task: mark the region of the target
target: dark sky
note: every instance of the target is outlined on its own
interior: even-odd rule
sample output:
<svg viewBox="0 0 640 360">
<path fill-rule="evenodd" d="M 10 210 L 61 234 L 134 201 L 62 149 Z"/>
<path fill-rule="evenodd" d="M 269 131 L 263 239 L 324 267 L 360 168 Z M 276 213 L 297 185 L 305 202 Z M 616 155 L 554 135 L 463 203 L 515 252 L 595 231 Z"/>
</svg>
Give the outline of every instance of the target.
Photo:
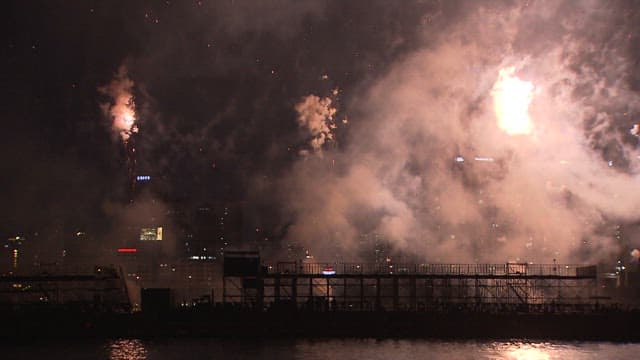
<svg viewBox="0 0 640 360">
<path fill-rule="evenodd" d="M 627 197 L 638 184 L 637 139 L 628 130 L 640 120 L 638 2 L 558 1 L 257 1 L 197 1 L 13 1 L 3 6 L 1 105 L 4 139 L 1 143 L 1 233 L 86 229 L 105 234 L 118 223 L 118 204 L 127 205 L 126 149 L 100 106 L 114 102 L 102 89 L 112 82 L 121 67 L 132 81 L 139 132 L 131 138 L 136 150 L 137 172 L 153 176 L 152 197 L 169 208 L 189 212 L 201 204 L 241 204 L 248 222 L 271 227 L 287 239 L 334 248 L 353 249 L 362 234 L 380 234 L 401 249 L 443 259 L 505 259 L 542 256 L 546 258 L 601 253 L 626 254 L 639 243 L 612 244 L 611 225 L 636 223 L 640 218 L 634 197 Z M 531 82 L 535 88 L 530 110 L 535 130 L 527 136 L 507 136 L 496 127 L 492 100 L 501 71 Z M 451 160 L 458 155 L 495 157 L 495 163 L 455 168 Z M 330 119 L 313 112 L 336 110 Z M 563 238 L 558 248 L 551 238 Z"/>
</svg>

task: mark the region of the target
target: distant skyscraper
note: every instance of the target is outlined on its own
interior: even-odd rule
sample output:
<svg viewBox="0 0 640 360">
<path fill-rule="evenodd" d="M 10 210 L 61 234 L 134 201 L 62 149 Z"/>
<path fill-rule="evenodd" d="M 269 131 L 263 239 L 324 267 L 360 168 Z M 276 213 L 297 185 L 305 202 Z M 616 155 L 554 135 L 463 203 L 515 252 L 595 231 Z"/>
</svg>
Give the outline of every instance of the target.
<svg viewBox="0 0 640 360">
<path fill-rule="evenodd" d="M 4 246 L 5 250 L 7 250 L 9 257 L 10 268 L 13 270 L 17 270 L 20 264 L 20 259 L 23 246 L 24 242 L 26 241 L 26 237 L 21 235 L 17 235 L 9 238 Z"/>
</svg>

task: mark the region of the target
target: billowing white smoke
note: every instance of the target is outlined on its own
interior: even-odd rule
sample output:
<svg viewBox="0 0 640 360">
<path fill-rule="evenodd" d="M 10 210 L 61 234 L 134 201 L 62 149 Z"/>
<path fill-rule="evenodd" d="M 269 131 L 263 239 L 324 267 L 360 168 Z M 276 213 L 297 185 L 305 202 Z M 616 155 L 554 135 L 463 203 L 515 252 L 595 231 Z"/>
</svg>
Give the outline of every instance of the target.
<svg viewBox="0 0 640 360">
<path fill-rule="evenodd" d="M 386 239 L 399 249 L 432 261 L 586 261 L 622 251 L 605 226 L 616 221 L 632 221 L 640 218 L 640 180 L 636 174 L 637 150 L 611 129 L 620 128 L 621 113 L 640 110 L 640 98 L 624 84 L 630 65 L 620 48 L 625 40 L 614 32 L 606 47 L 599 46 L 600 33 L 610 33 L 615 26 L 615 11 L 589 3 L 536 3 L 520 8 L 478 8 L 461 22 L 442 32 L 438 39 L 429 39 L 429 46 L 396 64 L 390 72 L 363 95 L 366 100 L 351 104 L 361 119 L 351 119 L 351 135 L 343 152 L 334 154 L 336 171 L 321 157 L 298 163 L 286 183 L 290 195 L 285 199 L 296 219 L 288 235 L 328 257 L 367 245 L 361 240 L 374 236 Z M 525 124 L 526 131 L 505 132 L 499 128 L 491 96 L 502 70 L 511 68 L 510 75 L 534 85 L 532 96 L 526 99 L 531 124 Z M 322 142 L 331 131 L 325 120 L 331 117 L 330 103 L 313 96 L 297 106 L 300 123 Z M 530 31 L 552 26 L 559 28 L 549 32 Z M 492 163 L 472 160 L 491 157 Z M 616 151 L 601 151 L 608 146 Z"/>
<path fill-rule="evenodd" d="M 298 114 L 297 119 L 299 126 L 307 130 L 311 137 L 309 144 L 312 150 L 316 153 L 321 154 L 323 145 L 328 141 L 333 140 L 334 136 L 333 131 L 336 127 L 334 120 L 334 116 L 336 113 L 336 108 L 332 106 L 332 99 L 328 97 L 321 98 L 315 95 L 308 95 L 295 105 L 295 109 Z M 307 155 L 308 150 L 302 150 L 300 154 Z"/>
<path fill-rule="evenodd" d="M 125 142 L 128 140 L 132 133 L 136 133 L 138 130 L 136 123 L 136 117 L 134 100 L 132 92 L 134 83 L 128 76 L 127 68 L 123 65 L 119 69 L 114 78 L 108 85 L 99 88 L 98 90 L 111 98 L 111 102 L 102 104 L 101 107 L 106 116 L 112 118 L 112 128 L 121 138 Z"/>
</svg>

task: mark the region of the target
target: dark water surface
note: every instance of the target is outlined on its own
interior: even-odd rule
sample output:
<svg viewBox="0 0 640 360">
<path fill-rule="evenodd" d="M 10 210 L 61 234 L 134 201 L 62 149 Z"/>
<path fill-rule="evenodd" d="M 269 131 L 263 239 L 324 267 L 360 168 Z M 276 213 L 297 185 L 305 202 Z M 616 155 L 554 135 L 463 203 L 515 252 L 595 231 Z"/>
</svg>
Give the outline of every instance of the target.
<svg viewBox="0 0 640 360">
<path fill-rule="evenodd" d="M 268 360 L 309 359 L 363 360 L 378 359 L 536 359 L 640 359 L 640 343 L 578 342 L 471 341 L 400 340 L 348 339 L 290 340 L 263 341 L 257 340 L 198 339 L 141 340 L 131 339 L 120 339 L 91 342 L 23 342 L 19 344 L 11 344 L 3 343 L 0 347 L 0 359 L 46 360 L 51 359 L 90 359 L 135 360 L 196 359 L 264 359 Z"/>
</svg>

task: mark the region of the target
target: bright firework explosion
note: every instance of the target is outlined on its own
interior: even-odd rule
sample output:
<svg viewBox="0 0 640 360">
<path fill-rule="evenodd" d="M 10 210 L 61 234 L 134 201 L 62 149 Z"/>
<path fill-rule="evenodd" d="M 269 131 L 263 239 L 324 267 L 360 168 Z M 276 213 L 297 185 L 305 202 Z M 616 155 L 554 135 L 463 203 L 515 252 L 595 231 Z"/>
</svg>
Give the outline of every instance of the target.
<svg viewBox="0 0 640 360">
<path fill-rule="evenodd" d="M 498 126 L 509 135 L 529 134 L 532 130 L 532 124 L 528 112 L 528 108 L 532 99 L 532 91 L 534 87 L 531 82 L 523 81 L 514 75 L 515 67 L 500 69 L 498 79 L 493 88 L 494 109 L 498 119 Z"/>
<path fill-rule="evenodd" d="M 328 141 L 334 141 L 334 131 L 337 127 L 335 120 L 335 115 L 337 110 L 332 103 L 339 94 L 339 90 L 337 88 L 332 91 L 331 96 L 322 98 L 315 95 L 308 95 L 295 105 L 295 109 L 298 114 L 297 122 L 300 127 L 306 129 L 312 137 L 309 144 L 314 153 L 322 155 L 322 146 Z M 303 155 L 309 155 L 309 150 L 305 149 L 300 152 Z M 346 119 L 342 121 L 346 124 Z"/>
<path fill-rule="evenodd" d="M 129 139 L 132 133 L 136 133 L 138 130 L 136 123 L 135 105 L 132 90 L 134 83 L 128 76 L 127 70 L 125 66 L 121 66 L 114 78 L 109 85 L 99 88 L 100 92 L 108 96 L 112 99 L 111 103 L 102 104 L 102 108 L 106 115 L 111 117 L 112 121 L 112 129 L 119 134 L 125 144 Z"/>
<path fill-rule="evenodd" d="M 111 103 L 105 103 L 101 105 L 103 112 L 109 117 L 112 122 L 112 128 L 115 133 L 119 135 L 125 147 L 127 160 L 127 170 L 132 195 L 135 187 L 135 180 L 136 154 L 135 144 L 131 139 L 131 135 L 138 132 L 138 128 L 136 124 L 136 118 L 134 97 L 132 91 L 134 83 L 128 76 L 127 68 L 123 65 L 118 70 L 114 78 L 109 84 L 98 89 L 102 93 L 111 97 Z"/>
</svg>

